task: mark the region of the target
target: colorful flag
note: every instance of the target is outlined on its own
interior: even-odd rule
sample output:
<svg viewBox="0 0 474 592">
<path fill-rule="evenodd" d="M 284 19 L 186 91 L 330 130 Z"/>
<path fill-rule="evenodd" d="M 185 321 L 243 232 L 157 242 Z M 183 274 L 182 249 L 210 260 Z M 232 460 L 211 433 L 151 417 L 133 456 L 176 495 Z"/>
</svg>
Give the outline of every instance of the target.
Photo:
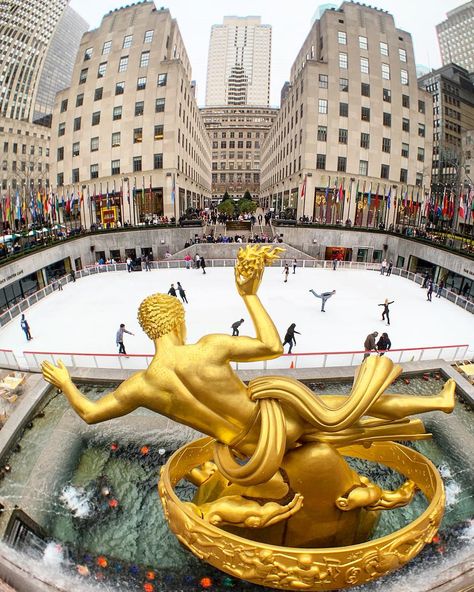
<svg viewBox="0 0 474 592">
<path fill-rule="evenodd" d="M 175 174 L 173 173 L 172 187 L 171 192 L 171 204 L 174 205 L 175 201 L 175 194 L 176 190 L 175 181 Z"/>
<path fill-rule="evenodd" d="M 389 190 L 387 196 L 387 209 L 390 210 L 391 206 L 391 188 L 389 185 Z"/>
<path fill-rule="evenodd" d="M 371 198 L 372 189 L 372 185 L 371 181 L 369 187 L 368 192 L 368 194 L 367 203 L 370 210 Z"/>
<path fill-rule="evenodd" d="M 306 195 L 306 191 L 307 175 L 305 174 L 303 182 L 301 189 L 300 196 L 303 200 L 304 199 Z"/>
<path fill-rule="evenodd" d="M 341 181 L 339 188 L 337 202 L 338 203 L 341 201 L 343 201 L 343 193 L 344 191 L 343 186 L 343 182 Z"/>
<path fill-rule="evenodd" d="M 463 219 L 465 219 L 465 215 L 464 198 L 462 192 L 460 196 L 459 213 L 459 217 Z"/>
</svg>

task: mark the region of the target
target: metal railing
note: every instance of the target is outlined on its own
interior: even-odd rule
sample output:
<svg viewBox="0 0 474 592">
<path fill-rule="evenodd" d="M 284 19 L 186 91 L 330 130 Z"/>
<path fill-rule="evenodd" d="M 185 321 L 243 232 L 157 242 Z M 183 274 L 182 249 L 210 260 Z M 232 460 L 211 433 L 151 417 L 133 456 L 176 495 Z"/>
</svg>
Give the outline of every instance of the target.
<svg viewBox="0 0 474 592">
<path fill-rule="evenodd" d="M 0 367 L 17 370 L 39 371 L 43 361 L 49 361 L 56 364 L 59 359 L 69 368 L 90 368 L 131 370 L 146 369 L 153 359 L 153 354 L 112 354 L 69 352 L 49 352 L 25 351 L 17 355 L 11 350 L 0 350 Z M 349 351 L 312 352 L 293 354 L 284 354 L 276 359 L 245 363 L 231 363 L 235 369 L 260 369 L 264 370 L 306 368 L 321 368 L 341 366 L 358 366 L 363 360 L 365 354 L 375 353 L 362 350 Z M 403 363 L 415 361 L 438 360 L 455 361 L 468 358 L 469 344 L 430 346 L 415 348 L 406 348 L 394 349 L 384 353 L 396 363 Z"/>
</svg>

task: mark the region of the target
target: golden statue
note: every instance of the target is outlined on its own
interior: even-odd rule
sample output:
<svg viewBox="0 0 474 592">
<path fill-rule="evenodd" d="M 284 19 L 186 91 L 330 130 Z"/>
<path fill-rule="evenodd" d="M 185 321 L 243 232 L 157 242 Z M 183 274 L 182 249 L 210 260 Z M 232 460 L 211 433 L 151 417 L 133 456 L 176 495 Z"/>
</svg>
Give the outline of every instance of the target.
<svg viewBox="0 0 474 592">
<path fill-rule="evenodd" d="M 450 413 L 454 406 L 455 381 L 449 379 L 439 396 L 420 396 L 383 394 L 402 371 L 387 357 L 369 356 L 358 369 L 350 395 L 316 395 L 303 384 L 287 376 L 264 376 L 243 384 L 230 363 L 274 359 L 283 353 L 282 343 L 273 322 L 257 296 L 265 266 L 271 264 L 282 249 L 255 245 L 240 250 L 235 270 L 235 284 L 255 325 L 256 337 L 208 334 L 194 344 L 187 344 L 183 305 L 174 297 L 162 294 L 151 295 L 141 303 L 137 319 L 156 347 L 154 357 L 148 369 L 136 373 L 98 401 L 90 401 L 75 387 L 64 364 L 42 363 L 44 378 L 63 392 L 76 412 L 89 424 L 125 415 L 139 407 L 146 407 L 210 436 L 178 451 L 163 469 L 159 489 L 167 520 L 181 542 L 201 558 L 238 577 L 282 589 L 332 590 L 373 579 L 406 563 L 434 536 L 443 513 L 444 495 L 439 475 L 430 462 L 418 453 L 393 441 L 427 438 L 422 422 L 407 416 L 434 410 Z M 409 527 L 378 540 L 368 541 L 381 511 L 407 505 L 419 488 L 431 502 L 427 510 Z M 395 491 L 385 490 L 350 468 L 343 455 L 381 462 L 405 475 L 408 479 Z M 192 502 L 180 502 L 172 488 L 184 477 L 199 488 Z"/>
</svg>

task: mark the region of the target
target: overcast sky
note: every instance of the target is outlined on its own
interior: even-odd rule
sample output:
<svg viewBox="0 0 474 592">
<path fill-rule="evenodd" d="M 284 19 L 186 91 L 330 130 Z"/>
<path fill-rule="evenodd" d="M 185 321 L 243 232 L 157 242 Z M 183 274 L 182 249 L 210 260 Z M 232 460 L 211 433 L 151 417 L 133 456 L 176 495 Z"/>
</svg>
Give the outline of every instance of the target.
<svg viewBox="0 0 474 592">
<path fill-rule="evenodd" d="M 177 19 L 192 66 L 193 77 L 197 82 L 199 106 L 204 106 L 208 50 L 211 25 L 222 23 L 223 16 L 234 15 L 240 16 L 255 15 L 261 16 L 263 24 L 271 24 L 272 31 L 271 105 L 279 106 L 281 86 L 289 77 L 291 65 L 305 38 L 309 31 L 312 19 L 320 3 L 313 3 L 307 0 L 293 0 L 286 2 L 271 0 L 169 0 L 165 5 L 158 0 L 154 3 L 159 7 L 164 6 L 170 10 L 172 17 Z M 446 12 L 462 4 L 461 0 L 378 0 L 373 6 L 387 10 L 394 15 L 396 26 L 411 33 L 413 38 L 416 62 L 437 69 L 441 64 L 435 26 L 446 18 Z M 89 22 L 91 28 L 97 28 L 100 24 L 102 16 L 110 10 L 123 6 L 128 3 L 118 0 L 71 0 L 70 5 Z"/>
</svg>

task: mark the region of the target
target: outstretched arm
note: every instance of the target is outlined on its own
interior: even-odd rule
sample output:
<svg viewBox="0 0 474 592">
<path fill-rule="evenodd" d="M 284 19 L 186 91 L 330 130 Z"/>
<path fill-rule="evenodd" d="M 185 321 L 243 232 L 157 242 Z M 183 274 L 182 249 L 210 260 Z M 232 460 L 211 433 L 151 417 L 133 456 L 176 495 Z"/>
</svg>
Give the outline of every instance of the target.
<svg viewBox="0 0 474 592">
<path fill-rule="evenodd" d="M 42 371 L 45 379 L 62 391 L 77 414 L 88 424 L 92 424 L 122 416 L 136 409 L 139 405 L 134 396 L 137 392 L 138 383 L 143 381 L 143 373 L 138 373 L 122 383 L 116 390 L 108 394 L 96 401 L 91 401 L 80 392 L 71 380 L 68 370 L 60 360 L 57 366 L 47 361 L 42 363 Z"/>
</svg>

